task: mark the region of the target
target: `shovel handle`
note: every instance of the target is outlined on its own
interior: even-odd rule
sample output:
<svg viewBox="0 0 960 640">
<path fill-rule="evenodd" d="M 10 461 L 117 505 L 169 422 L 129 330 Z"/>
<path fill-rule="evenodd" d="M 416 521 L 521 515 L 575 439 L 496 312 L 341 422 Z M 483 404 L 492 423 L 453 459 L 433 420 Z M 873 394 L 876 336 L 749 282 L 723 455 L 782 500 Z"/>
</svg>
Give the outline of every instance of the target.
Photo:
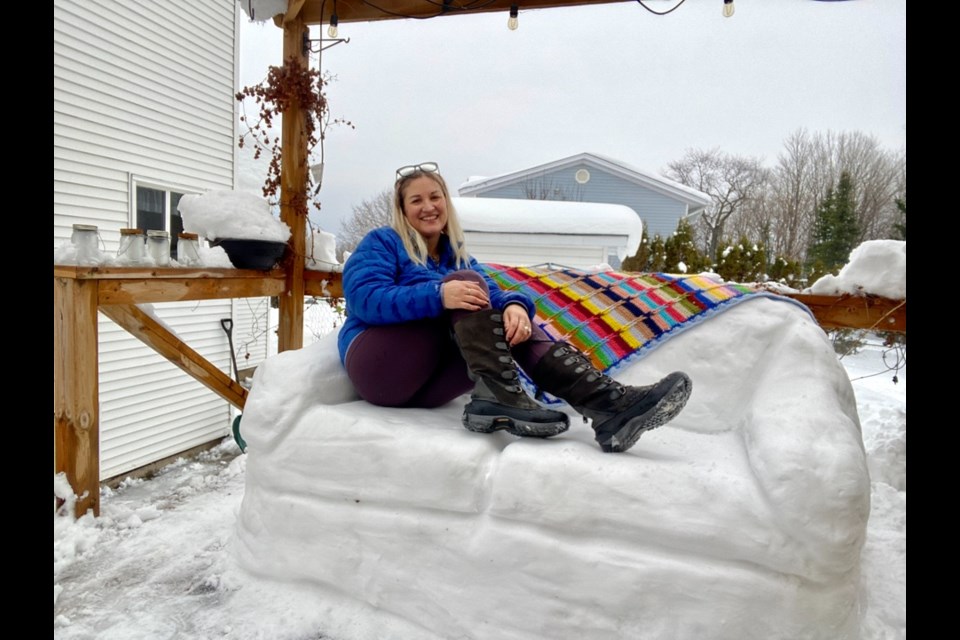
<svg viewBox="0 0 960 640">
<path fill-rule="evenodd" d="M 232 338 L 233 320 L 230 318 L 221 318 L 220 323 L 226 334 L 228 339 L 228 343 L 230 350 L 231 361 L 233 366 L 234 378 L 238 383 L 240 382 L 238 369 Z"/>
</svg>

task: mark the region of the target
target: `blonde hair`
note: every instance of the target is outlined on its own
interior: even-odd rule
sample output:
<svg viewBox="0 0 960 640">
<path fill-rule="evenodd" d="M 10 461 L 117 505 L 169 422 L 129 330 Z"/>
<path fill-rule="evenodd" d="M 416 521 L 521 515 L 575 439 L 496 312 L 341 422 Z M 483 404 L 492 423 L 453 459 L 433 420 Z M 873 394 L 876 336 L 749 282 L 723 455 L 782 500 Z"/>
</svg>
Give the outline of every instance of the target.
<svg viewBox="0 0 960 640">
<path fill-rule="evenodd" d="M 404 176 L 396 181 L 392 207 L 391 226 L 398 233 L 409 256 L 416 263 L 425 267 L 428 254 L 428 248 L 422 236 L 407 221 L 403 208 L 403 197 L 406 186 L 412 181 L 421 177 L 428 177 L 439 185 L 445 199 L 447 222 L 442 232 L 447 236 L 454 254 L 456 264 L 459 269 L 469 265 L 469 255 L 466 250 L 463 232 L 454 206 L 450 198 L 449 191 L 443 178 L 439 173 L 417 170 L 409 175 Z"/>
</svg>

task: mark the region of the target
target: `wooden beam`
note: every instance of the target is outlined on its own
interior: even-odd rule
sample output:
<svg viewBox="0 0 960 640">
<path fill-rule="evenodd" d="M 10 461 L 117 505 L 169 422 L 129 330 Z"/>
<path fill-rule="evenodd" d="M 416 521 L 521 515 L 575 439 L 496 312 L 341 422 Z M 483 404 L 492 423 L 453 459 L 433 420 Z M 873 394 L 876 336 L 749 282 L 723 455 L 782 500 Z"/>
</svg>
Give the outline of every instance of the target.
<svg viewBox="0 0 960 640">
<path fill-rule="evenodd" d="M 306 0 L 288 0 L 288 8 L 283 17 L 283 22 L 288 23 L 300 18 L 300 12 L 305 3 Z"/>
<path fill-rule="evenodd" d="M 342 274 L 335 272 L 323 272 L 307 270 L 304 274 L 305 294 L 317 297 L 343 298 L 342 279 Z"/>
<path fill-rule="evenodd" d="M 504 28 L 506 28 L 507 15 L 512 4 L 518 4 L 521 13 L 530 9 L 538 9 L 600 4 L 610 4 L 634 0 L 486 0 L 482 2 L 454 2 L 447 4 L 441 0 L 428 1 L 424 0 L 392 0 L 381 2 L 368 2 L 364 0 L 337 0 L 336 11 L 340 23 L 363 21 L 392 20 L 407 18 L 423 18 L 474 14 L 479 13 L 500 12 L 504 13 Z M 334 9 L 334 2 L 330 0 L 306 0 L 301 7 L 297 7 L 297 15 L 308 25 L 327 23 Z M 642 13 L 642 8 L 638 7 L 638 13 Z"/>
<path fill-rule="evenodd" d="M 308 141 L 306 131 L 306 119 L 310 117 L 294 99 L 283 113 L 281 136 L 281 180 L 280 217 L 291 229 L 291 234 L 282 264 L 287 275 L 285 291 L 279 298 L 278 341 L 278 352 L 301 348 L 303 343 L 304 283 L 306 245 L 306 228 Z M 308 29 L 300 15 L 291 20 L 284 20 L 283 59 L 285 65 L 292 59 L 297 61 L 303 69 L 309 68 L 309 61 L 303 46 L 303 38 Z"/>
<path fill-rule="evenodd" d="M 857 296 L 846 294 L 839 296 L 833 296 L 802 294 L 784 294 L 806 305 L 814 315 L 821 327 L 826 330 L 847 328 L 906 333 L 906 300 L 894 300 L 873 295 Z"/>
<path fill-rule="evenodd" d="M 277 277 L 271 277 L 263 274 L 260 279 L 239 278 L 195 279 L 148 279 L 136 280 L 132 279 L 100 280 L 99 285 L 100 305 L 145 303 L 236 298 L 277 296 L 282 294 L 286 286 L 284 275 L 281 271 Z"/>
<path fill-rule="evenodd" d="M 285 274 L 280 268 L 269 271 L 246 269 L 201 267 L 180 268 L 172 267 L 116 267 L 60 265 L 54 264 L 54 277 L 60 277 L 82 279 L 226 279 L 243 279 L 282 278 Z"/>
<path fill-rule="evenodd" d="M 183 342 L 158 322 L 136 306 L 130 305 L 111 305 L 100 308 L 101 312 L 185 372 L 238 408 L 242 410 L 248 394 L 247 390 Z"/>
<path fill-rule="evenodd" d="M 54 265 L 54 277 L 98 281 L 98 301 L 100 305 L 145 303 L 217 299 L 278 296 L 286 289 L 286 273 L 279 268 L 268 272 L 253 270 L 199 268 L 195 269 L 126 267 L 81 267 L 65 265 Z"/>
<path fill-rule="evenodd" d="M 98 517 L 100 512 L 99 471 L 98 325 L 97 320 L 97 283 L 54 277 L 54 473 L 64 473 L 78 499 L 75 506 L 75 515 L 79 516 L 91 510 Z"/>
</svg>

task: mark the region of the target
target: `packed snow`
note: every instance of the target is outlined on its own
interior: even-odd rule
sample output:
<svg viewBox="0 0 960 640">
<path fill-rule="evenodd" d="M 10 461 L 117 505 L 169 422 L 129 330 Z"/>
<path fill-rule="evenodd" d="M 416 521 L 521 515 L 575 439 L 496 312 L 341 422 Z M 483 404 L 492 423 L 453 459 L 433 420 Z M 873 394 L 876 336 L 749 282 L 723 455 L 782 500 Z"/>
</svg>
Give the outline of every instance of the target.
<svg viewBox="0 0 960 640">
<path fill-rule="evenodd" d="M 183 219 L 184 229 L 211 240 L 224 239 L 248 239 L 285 242 L 290 238 L 291 232 L 287 225 L 272 215 L 270 204 L 263 198 L 247 192 L 228 190 L 215 190 L 200 194 L 186 194 L 180 200 L 178 209 Z"/>
<path fill-rule="evenodd" d="M 761 297 L 738 305 L 680 334 L 617 375 L 626 383 L 647 384 L 673 370 L 684 369 L 694 381 L 694 393 L 685 411 L 667 427 L 649 434 L 625 456 L 603 454 L 574 413 L 570 432 L 546 441 L 474 434 L 459 425 L 464 399 L 433 410 L 380 408 L 358 400 L 342 369 L 333 339 L 268 359 L 259 369 L 244 413 L 243 432 L 249 445 L 245 497 L 239 516 L 235 551 L 240 564 L 251 572 L 292 583 L 306 582 L 370 606 L 371 615 L 419 629 L 419 638 L 542 638 L 703 637 L 710 629 L 712 638 L 853 638 L 858 628 L 857 572 L 869 509 L 869 480 L 853 392 L 826 336 L 805 311 L 790 303 Z"/>
<path fill-rule="evenodd" d="M 428 638 L 906 638 L 905 442 L 906 368 L 899 351 L 876 340 L 839 361 L 822 333 L 797 306 L 764 298 L 739 305 L 678 336 L 617 375 L 626 383 L 644 383 L 672 368 L 684 368 L 694 379 L 694 396 L 676 421 L 644 436 L 628 454 L 602 454 L 576 419 L 568 433 L 545 441 L 469 433 L 459 426 L 462 399 L 435 410 L 377 408 L 356 400 L 338 362 L 332 334 L 306 347 L 269 358 L 258 371 L 242 423 L 248 453 L 240 456 L 232 439 L 195 461 L 180 460 L 150 481 L 129 481 L 116 491 L 104 490 L 101 518 L 70 516 L 72 492 L 57 476 L 54 493 L 68 501 L 55 520 L 55 638 L 63 638 Z M 896 270 L 882 281 L 906 279 Z"/>
<path fill-rule="evenodd" d="M 854 295 L 871 294 L 897 300 L 906 299 L 906 242 L 895 240 L 874 240 L 862 243 L 851 252 L 847 263 L 836 276 L 828 274 L 816 281 L 809 289 L 808 293 L 826 295 L 837 295 L 845 293 Z"/>
<path fill-rule="evenodd" d="M 342 272 L 343 265 L 336 259 L 336 235 L 321 229 L 313 229 L 307 237 L 306 248 L 306 258 L 305 269 L 331 272 Z"/>
<path fill-rule="evenodd" d="M 636 253 L 642 236 L 642 221 L 636 212 L 628 206 L 615 204 L 518 199 L 451 197 L 465 232 L 498 232 L 543 234 L 547 229 L 556 234 L 626 236 L 626 242 L 616 248 L 620 260 Z"/>
</svg>

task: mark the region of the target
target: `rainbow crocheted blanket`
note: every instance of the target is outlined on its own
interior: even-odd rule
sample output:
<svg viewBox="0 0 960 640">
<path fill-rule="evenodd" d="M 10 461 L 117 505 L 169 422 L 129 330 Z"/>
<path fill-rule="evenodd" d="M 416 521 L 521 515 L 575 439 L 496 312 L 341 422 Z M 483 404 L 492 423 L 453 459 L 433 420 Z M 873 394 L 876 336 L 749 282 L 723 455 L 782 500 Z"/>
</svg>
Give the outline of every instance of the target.
<svg viewBox="0 0 960 640">
<path fill-rule="evenodd" d="M 656 348 L 670 338 L 711 315 L 754 296 L 775 296 L 741 284 L 720 282 L 704 275 L 679 276 L 660 273 L 626 274 L 613 271 L 593 272 L 553 266 L 511 267 L 487 262 L 480 267 L 504 290 L 519 290 L 533 299 L 536 305 L 535 321 L 552 339 L 567 341 L 588 355 L 596 366 L 604 372 L 610 372 Z"/>
</svg>

